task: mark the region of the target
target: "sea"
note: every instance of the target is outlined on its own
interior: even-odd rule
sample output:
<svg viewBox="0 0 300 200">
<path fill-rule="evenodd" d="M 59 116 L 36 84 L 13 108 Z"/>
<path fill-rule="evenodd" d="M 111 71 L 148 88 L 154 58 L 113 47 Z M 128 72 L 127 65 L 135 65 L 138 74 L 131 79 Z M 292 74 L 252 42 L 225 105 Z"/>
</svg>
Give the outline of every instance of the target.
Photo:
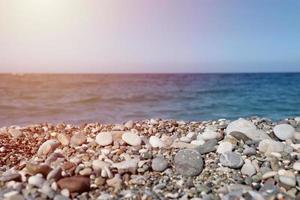
<svg viewBox="0 0 300 200">
<path fill-rule="evenodd" d="M 79 124 L 92 122 L 107 123 L 121 123 L 131 120 L 142 120 L 150 118 L 177 119 L 176 120 L 192 121 L 213 120 L 222 118 L 235 119 L 242 117 L 258 116 L 275 120 L 279 120 L 290 117 L 300 116 L 300 73 L 251 73 L 247 74 L 0 74 L 0 126 L 25 125 L 40 123 L 66 123 Z"/>
</svg>

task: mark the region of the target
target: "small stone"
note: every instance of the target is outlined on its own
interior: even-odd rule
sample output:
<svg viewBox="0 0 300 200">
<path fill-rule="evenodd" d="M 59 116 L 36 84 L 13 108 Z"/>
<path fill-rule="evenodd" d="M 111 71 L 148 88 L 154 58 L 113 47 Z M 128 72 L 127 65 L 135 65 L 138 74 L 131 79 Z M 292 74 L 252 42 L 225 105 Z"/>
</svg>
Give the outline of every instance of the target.
<svg viewBox="0 0 300 200">
<path fill-rule="evenodd" d="M 0 182 L 4 182 L 15 181 L 21 181 L 21 175 L 18 173 L 8 173 L 6 174 L 2 174 L 0 177 Z"/>
<path fill-rule="evenodd" d="M 16 139 L 22 136 L 24 134 L 18 129 L 9 129 L 8 131 L 11 136 Z"/>
<path fill-rule="evenodd" d="M 185 137 L 181 137 L 180 140 L 180 141 L 188 143 L 191 142 L 191 138 L 187 137 L 183 136 Z"/>
<path fill-rule="evenodd" d="M 165 146 L 164 142 L 159 138 L 155 136 L 151 136 L 149 140 L 150 145 L 154 148 L 161 148 Z"/>
<path fill-rule="evenodd" d="M 200 154 L 205 154 L 211 152 L 216 151 L 216 146 L 218 142 L 216 139 L 211 139 L 213 140 L 209 140 L 204 143 L 204 144 L 199 146 L 195 148 Z"/>
<path fill-rule="evenodd" d="M 199 146 L 203 145 L 205 142 L 204 140 L 194 140 L 190 142 L 192 143 L 191 144 Z"/>
<path fill-rule="evenodd" d="M 130 132 L 125 132 L 124 134 L 123 132 L 122 139 L 122 140 L 126 142 L 128 144 L 132 146 L 137 146 L 141 145 L 142 140 L 141 139 L 137 134 Z"/>
<path fill-rule="evenodd" d="M 242 157 L 238 154 L 234 152 L 226 152 L 220 155 L 220 161 L 222 165 L 230 168 L 237 169 L 241 167 L 242 167 L 243 163 L 244 163 Z"/>
<path fill-rule="evenodd" d="M 80 176 L 75 176 L 71 177 L 68 177 L 60 179 L 57 183 L 59 187 L 59 188 L 63 189 L 67 189 L 72 193 L 76 192 L 79 193 L 86 192 L 90 190 L 90 180 L 88 177 Z"/>
<path fill-rule="evenodd" d="M 37 187 L 41 187 L 43 184 L 45 180 L 42 176 L 41 174 L 37 174 L 28 178 L 28 183 Z"/>
<path fill-rule="evenodd" d="M 70 195 L 70 191 L 67 189 L 63 189 L 62 191 L 61 189 L 61 194 L 66 197 L 69 197 Z"/>
<path fill-rule="evenodd" d="M 260 141 L 258 148 L 260 152 L 262 152 L 266 154 L 266 155 L 270 155 L 272 152 L 276 152 L 280 153 L 284 151 L 285 147 L 285 145 L 283 143 L 268 139 L 266 140 L 264 140 Z"/>
<path fill-rule="evenodd" d="M 239 141 L 241 141 L 241 140 L 245 142 L 250 140 L 252 140 L 243 133 L 236 131 L 234 131 L 229 134 L 230 135 L 235 138 Z"/>
<path fill-rule="evenodd" d="M 52 179 L 56 181 L 60 179 L 62 175 L 61 176 L 62 171 L 61 167 L 56 167 L 56 168 L 49 172 L 47 176 L 47 180 L 51 180 Z"/>
<path fill-rule="evenodd" d="M 48 173 L 53 169 L 49 166 L 44 164 L 39 165 L 41 164 L 29 163 L 27 163 L 26 166 L 27 171 L 32 175 L 35 175 L 40 173 L 41 174 L 45 177 L 49 174 Z"/>
<path fill-rule="evenodd" d="M 277 175 L 277 171 L 269 171 L 265 173 L 264 173 L 262 177 L 262 179 L 266 179 L 271 178 Z"/>
<path fill-rule="evenodd" d="M 96 172 L 101 170 L 105 168 L 106 167 L 110 167 L 111 163 L 106 162 L 101 160 L 95 160 L 92 162 L 92 166 L 93 168 Z"/>
<path fill-rule="evenodd" d="M 40 156 L 45 155 L 47 155 L 53 152 L 60 144 L 57 140 L 53 139 L 51 139 L 46 141 L 39 147 L 37 154 Z"/>
<path fill-rule="evenodd" d="M 256 155 L 256 149 L 255 149 L 251 147 L 245 146 L 243 151 L 243 155 L 249 156 L 253 155 Z"/>
<path fill-rule="evenodd" d="M 278 171 L 279 179 L 280 182 L 286 186 L 288 186 L 295 187 L 296 185 L 296 179 L 295 174 L 291 171 L 289 171 L 281 169 L 281 170 Z"/>
<path fill-rule="evenodd" d="M 70 137 L 68 135 L 64 134 L 60 134 L 58 135 L 57 136 L 57 140 L 64 146 L 68 146 L 70 142 Z"/>
<path fill-rule="evenodd" d="M 224 141 L 220 143 L 217 149 L 217 152 L 221 154 L 221 153 L 225 153 L 225 152 L 229 151 L 231 152 L 233 150 L 234 146 L 232 143 L 225 141 L 224 143 Z"/>
<path fill-rule="evenodd" d="M 119 191 L 121 189 L 122 185 L 122 180 L 119 174 L 116 174 L 115 177 L 106 181 L 108 186 L 110 186 L 114 187 L 115 192 L 116 191 Z"/>
<path fill-rule="evenodd" d="M 83 169 L 78 173 L 83 176 L 88 176 L 92 174 L 92 169 L 90 168 L 85 168 Z"/>
<path fill-rule="evenodd" d="M 254 175 L 255 173 L 256 175 L 256 169 L 252 164 L 250 160 L 245 160 L 245 163 L 241 169 L 241 173 L 250 177 Z"/>
<path fill-rule="evenodd" d="M 133 174 L 135 173 L 138 165 L 139 160 L 137 159 L 130 159 L 132 160 L 127 160 L 117 163 L 112 164 L 111 168 L 117 168 L 119 173 L 122 174 L 122 173 L 131 172 Z"/>
<path fill-rule="evenodd" d="M 205 141 L 213 139 L 217 139 L 221 138 L 221 134 L 215 131 L 209 130 L 211 129 L 206 129 L 203 133 L 198 135 L 197 139 L 201 139 Z"/>
<path fill-rule="evenodd" d="M 11 191 L 6 193 L 2 196 L 4 196 L 4 200 L 25 200 L 25 199 L 21 194 L 20 195 L 18 191 Z"/>
<path fill-rule="evenodd" d="M 189 149 L 182 149 L 184 150 L 180 150 L 175 156 L 174 161 L 176 171 L 180 174 L 184 176 L 196 176 L 200 174 L 203 169 L 203 159 L 201 158 L 201 154 L 195 150 Z"/>
<path fill-rule="evenodd" d="M 293 164 L 293 169 L 297 171 L 300 171 L 300 161 L 298 161 Z"/>
<path fill-rule="evenodd" d="M 105 146 L 109 145 L 113 142 L 113 138 L 111 133 L 109 132 L 103 132 L 99 133 L 96 137 L 96 143 L 100 145 L 101 146 Z"/>
<path fill-rule="evenodd" d="M 130 120 L 126 122 L 124 126 L 128 129 L 129 129 L 129 130 L 133 128 L 134 122 L 131 120 Z"/>
<path fill-rule="evenodd" d="M 70 142 L 71 144 L 75 146 L 79 146 L 85 143 L 87 139 L 85 134 L 82 132 L 77 132 L 79 133 L 74 133 L 76 134 L 72 135 Z"/>
<path fill-rule="evenodd" d="M 151 166 L 154 171 L 162 172 L 163 171 L 168 167 L 168 161 L 163 157 L 161 156 L 159 156 L 157 157 L 152 160 L 152 164 Z"/>
<path fill-rule="evenodd" d="M 95 184 L 98 186 L 101 186 L 105 184 L 105 179 L 104 178 L 100 176 L 99 178 L 98 176 L 95 180 Z"/>
<path fill-rule="evenodd" d="M 246 136 L 252 140 L 256 141 L 260 141 L 266 139 L 271 139 L 263 130 L 259 130 L 252 122 L 242 118 L 239 119 L 234 121 L 229 124 L 225 130 L 226 134 L 230 134 L 233 132 L 238 132 L 242 133 Z"/>
<path fill-rule="evenodd" d="M 285 140 L 290 139 L 294 137 L 295 131 L 294 127 L 290 126 L 292 125 L 286 124 L 278 124 L 280 125 L 276 125 L 273 129 L 275 136 L 281 140 Z"/>
</svg>

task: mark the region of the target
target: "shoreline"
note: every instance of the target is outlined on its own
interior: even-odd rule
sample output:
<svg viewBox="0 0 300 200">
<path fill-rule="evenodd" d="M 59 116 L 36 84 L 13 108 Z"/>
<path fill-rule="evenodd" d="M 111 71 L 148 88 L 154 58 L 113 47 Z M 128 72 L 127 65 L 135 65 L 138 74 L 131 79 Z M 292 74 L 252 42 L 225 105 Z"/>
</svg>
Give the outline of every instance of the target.
<svg viewBox="0 0 300 200">
<path fill-rule="evenodd" d="M 154 119 L 139 121 L 129 121 L 123 124 L 110 124 L 90 123 L 77 126 L 66 124 L 51 125 L 46 123 L 21 127 L 14 126 L 0 128 L 0 199 L 12 200 L 16 199 L 45 198 L 58 200 L 71 198 L 84 199 L 172 199 L 228 199 L 232 198 L 263 199 L 281 198 L 294 199 L 300 196 L 300 118 L 291 118 L 276 122 L 264 118 L 252 117 L 246 119 L 228 120 L 224 119 L 194 122 Z"/>
</svg>

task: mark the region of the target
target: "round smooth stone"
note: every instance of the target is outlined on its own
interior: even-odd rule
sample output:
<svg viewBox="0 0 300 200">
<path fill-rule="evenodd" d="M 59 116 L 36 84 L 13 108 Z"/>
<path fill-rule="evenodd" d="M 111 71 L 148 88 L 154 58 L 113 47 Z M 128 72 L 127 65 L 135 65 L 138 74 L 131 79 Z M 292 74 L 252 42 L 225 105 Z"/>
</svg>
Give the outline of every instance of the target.
<svg viewBox="0 0 300 200">
<path fill-rule="evenodd" d="M 125 132 L 124 134 L 123 132 L 122 139 L 122 140 L 126 142 L 128 144 L 132 146 L 136 146 L 141 145 L 142 140 L 141 139 L 137 134 L 130 132 Z"/>
<path fill-rule="evenodd" d="M 109 132 L 101 132 L 103 133 L 99 133 L 96 137 L 96 143 L 102 146 L 106 146 L 111 144 L 113 142 L 113 138 L 111 133 Z"/>
<path fill-rule="evenodd" d="M 165 146 L 164 142 L 159 138 L 155 136 L 151 136 L 149 140 L 150 145 L 155 148 L 161 148 Z"/>
<path fill-rule="evenodd" d="M 81 132 L 74 134 L 71 138 L 70 143 L 75 146 L 79 146 L 85 143 L 87 139 L 85 134 Z"/>
<path fill-rule="evenodd" d="M 230 168 L 237 169 L 241 167 L 242 167 L 242 166 L 244 162 L 241 156 L 238 154 L 234 152 L 226 152 L 222 154 L 221 153 L 220 160 L 220 161 L 222 165 Z"/>
<path fill-rule="evenodd" d="M 200 174 L 202 172 L 204 163 L 200 153 L 198 151 L 190 149 L 182 149 L 184 150 L 180 150 L 175 156 L 174 161 L 176 171 L 180 174 L 184 176 L 196 176 Z"/>
<path fill-rule="evenodd" d="M 280 125 L 276 125 L 273 129 L 275 136 L 281 140 L 285 140 L 290 139 L 294 137 L 295 131 L 294 127 L 290 126 L 292 125 L 286 124 L 278 124 Z"/>
<path fill-rule="evenodd" d="M 152 160 L 152 164 L 151 166 L 154 171 L 162 172 L 163 171 L 168 167 L 168 161 L 163 157 L 161 156 L 159 156 L 157 157 Z"/>
</svg>

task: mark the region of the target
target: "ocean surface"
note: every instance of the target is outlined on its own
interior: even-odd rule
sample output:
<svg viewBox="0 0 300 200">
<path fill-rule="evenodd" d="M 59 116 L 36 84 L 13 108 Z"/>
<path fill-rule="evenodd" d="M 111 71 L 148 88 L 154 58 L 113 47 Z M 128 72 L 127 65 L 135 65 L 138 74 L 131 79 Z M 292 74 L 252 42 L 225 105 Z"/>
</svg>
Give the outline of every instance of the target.
<svg viewBox="0 0 300 200">
<path fill-rule="evenodd" d="M 266 117 L 275 120 L 279 120 L 287 117 L 300 116 L 300 73 L 272 74 L 265 73 L 261 74 L 122 74 L 93 74 L 89 75 L 80 74 L 76 75 L 62 74 L 38 74 L 18 75 L 4 74 L 0 75 L 0 126 L 22 125 L 46 122 L 56 123 L 63 122 L 78 124 L 86 122 L 121 123 L 131 119 L 136 120 L 148 118 L 160 118 L 184 120 L 189 121 L 225 118 L 234 119 L 239 117 L 256 116 Z"/>
</svg>

